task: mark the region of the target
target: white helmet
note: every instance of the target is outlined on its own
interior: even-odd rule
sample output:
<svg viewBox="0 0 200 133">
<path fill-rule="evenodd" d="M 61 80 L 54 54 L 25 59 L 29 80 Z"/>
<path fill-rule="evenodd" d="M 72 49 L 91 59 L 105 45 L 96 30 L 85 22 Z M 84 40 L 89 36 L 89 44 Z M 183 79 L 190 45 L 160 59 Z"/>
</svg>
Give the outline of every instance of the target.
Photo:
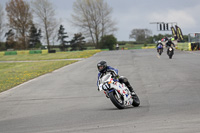
<svg viewBox="0 0 200 133">
<path fill-rule="evenodd" d="M 158 42 L 159 43 L 161 43 L 160 39 Z"/>
</svg>

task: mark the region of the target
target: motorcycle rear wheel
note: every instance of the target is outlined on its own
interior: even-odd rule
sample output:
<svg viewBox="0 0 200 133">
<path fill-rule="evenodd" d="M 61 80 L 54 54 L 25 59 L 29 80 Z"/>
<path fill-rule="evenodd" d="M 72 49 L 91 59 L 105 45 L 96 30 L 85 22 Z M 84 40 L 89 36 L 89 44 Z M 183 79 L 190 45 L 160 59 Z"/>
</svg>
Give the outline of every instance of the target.
<svg viewBox="0 0 200 133">
<path fill-rule="evenodd" d="M 132 105 L 135 107 L 138 107 L 140 105 L 140 101 L 138 96 L 136 95 L 133 96 L 133 101 Z"/>
<path fill-rule="evenodd" d="M 124 101 L 122 97 L 122 95 L 120 99 L 118 98 L 116 93 L 117 92 L 113 91 L 112 92 L 111 91 L 109 95 L 110 99 L 115 106 L 119 109 L 124 109 L 125 108 Z M 119 93 L 119 95 L 120 95 L 120 94 Z"/>
</svg>

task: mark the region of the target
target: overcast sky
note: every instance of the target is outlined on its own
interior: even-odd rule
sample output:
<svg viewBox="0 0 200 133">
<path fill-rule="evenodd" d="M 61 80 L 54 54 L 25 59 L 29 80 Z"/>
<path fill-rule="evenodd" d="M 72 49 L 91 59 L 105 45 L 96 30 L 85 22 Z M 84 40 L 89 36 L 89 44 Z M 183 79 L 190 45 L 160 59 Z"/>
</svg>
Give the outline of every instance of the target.
<svg viewBox="0 0 200 133">
<path fill-rule="evenodd" d="M 126 41 L 130 40 L 129 35 L 132 29 L 139 28 L 146 28 L 152 30 L 153 34 L 159 34 L 172 33 L 168 31 L 157 31 L 157 27 L 156 24 L 150 24 L 150 22 L 177 22 L 178 26 L 182 29 L 183 34 L 186 35 L 192 32 L 200 32 L 200 15 L 199 17 L 200 9 L 200 0 L 104 0 L 113 10 L 112 15 L 112 19 L 117 22 L 117 26 L 118 30 L 115 35 L 119 41 Z M 73 3 L 77 0 L 48 0 L 54 4 L 57 15 L 57 18 L 63 20 L 61 21 L 69 35 L 74 36 L 72 35 L 79 30 L 72 28 L 68 21 L 70 19 L 73 12 Z M 5 7 L 5 3 L 10 0 L 0 0 L 0 4 Z"/>
</svg>

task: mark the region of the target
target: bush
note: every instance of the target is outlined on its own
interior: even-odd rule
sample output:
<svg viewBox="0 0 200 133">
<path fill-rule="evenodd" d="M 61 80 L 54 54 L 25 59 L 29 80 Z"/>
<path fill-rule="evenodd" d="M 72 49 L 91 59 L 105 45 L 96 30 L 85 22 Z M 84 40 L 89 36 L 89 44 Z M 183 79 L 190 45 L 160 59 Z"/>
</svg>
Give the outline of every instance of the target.
<svg viewBox="0 0 200 133">
<path fill-rule="evenodd" d="M 108 47 L 109 50 L 113 50 L 114 49 L 114 45 L 117 43 L 117 39 L 112 35 L 107 35 L 103 37 L 102 36 L 100 43 L 101 43 L 100 48 L 103 49 L 107 49 Z"/>
<path fill-rule="evenodd" d="M 0 51 L 5 51 L 6 49 L 5 43 L 1 42 L 0 43 Z"/>
<path fill-rule="evenodd" d="M 120 45 L 125 45 L 127 43 L 124 41 L 123 41 L 116 42 Z"/>
</svg>

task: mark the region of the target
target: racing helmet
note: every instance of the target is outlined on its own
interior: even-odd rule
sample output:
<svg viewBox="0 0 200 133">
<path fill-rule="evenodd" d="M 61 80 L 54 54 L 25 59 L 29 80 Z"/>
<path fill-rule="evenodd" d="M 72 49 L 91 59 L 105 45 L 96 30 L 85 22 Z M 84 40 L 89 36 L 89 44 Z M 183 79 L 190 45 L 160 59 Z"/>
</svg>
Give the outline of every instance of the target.
<svg viewBox="0 0 200 133">
<path fill-rule="evenodd" d="M 161 43 L 160 39 L 158 42 L 159 43 Z"/>
<path fill-rule="evenodd" d="M 101 61 L 97 63 L 97 67 L 99 72 L 105 72 L 106 68 L 107 70 L 107 65 L 106 61 Z"/>
</svg>

